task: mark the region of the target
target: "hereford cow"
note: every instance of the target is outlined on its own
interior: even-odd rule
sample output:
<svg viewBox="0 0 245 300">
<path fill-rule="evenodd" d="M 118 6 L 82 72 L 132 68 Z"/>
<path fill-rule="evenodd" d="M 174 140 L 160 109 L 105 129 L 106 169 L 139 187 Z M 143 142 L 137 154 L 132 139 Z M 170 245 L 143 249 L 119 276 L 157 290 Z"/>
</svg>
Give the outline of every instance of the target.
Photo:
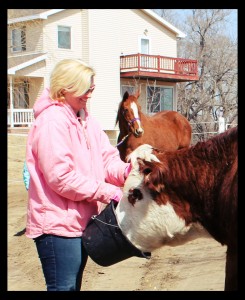
<svg viewBox="0 0 245 300">
<path fill-rule="evenodd" d="M 119 226 L 124 234 L 136 247 L 145 252 L 150 252 L 161 246 L 182 244 L 195 237 L 194 233 L 199 229 L 197 225 L 201 224 L 211 236 L 223 245 L 227 245 L 226 267 L 225 290 L 237 290 L 237 220 L 238 170 L 238 131 L 237 126 L 204 142 L 200 142 L 190 148 L 159 153 L 149 145 L 142 145 L 132 152 L 129 158 L 133 167 L 125 183 L 124 190 L 124 196 L 117 206 L 116 211 Z"/>
</svg>

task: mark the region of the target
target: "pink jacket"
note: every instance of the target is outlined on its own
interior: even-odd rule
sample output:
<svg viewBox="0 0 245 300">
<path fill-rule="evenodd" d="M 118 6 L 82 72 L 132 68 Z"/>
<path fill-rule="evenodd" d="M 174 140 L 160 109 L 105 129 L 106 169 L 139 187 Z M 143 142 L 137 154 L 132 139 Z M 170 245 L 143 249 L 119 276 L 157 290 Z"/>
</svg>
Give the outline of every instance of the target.
<svg viewBox="0 0 245 300">
<path fill-rule="evenodd" d="M 30 173 L 30 179 L 26 233 L 27 237 L 34 238 L 44 233 L 70 237 L 81 236 L 88 222 L 93 214 L 98 214 L 106 204 L 110 202 L 112 198 L 119 201 L 122 195 L 121 188 L 125 180 L 124 176 L 129 172 L 129 164 L 121 161 L 118 150 L 110 144 L 108 137 L 94 118 L 85 111 L 85 123 L 82 125 L 69 105 L 53 101 L 49 98 L 49 89 L 45 89 L 43 93 L 34 106 L 34 112 L 35 120 L 28 136 L 26 156 L 27 167 Z"/>
</svg>

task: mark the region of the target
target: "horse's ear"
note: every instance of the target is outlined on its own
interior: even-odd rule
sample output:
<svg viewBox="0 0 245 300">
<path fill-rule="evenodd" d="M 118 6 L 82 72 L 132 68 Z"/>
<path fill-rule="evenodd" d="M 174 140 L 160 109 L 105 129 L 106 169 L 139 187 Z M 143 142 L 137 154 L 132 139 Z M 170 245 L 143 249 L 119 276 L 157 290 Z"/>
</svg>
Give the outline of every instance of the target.
<svg viewBox="0 0 245 300">
<path fill-rule="evenodd" d="M 135 97 L 138 99 L 140 95 L 140 90 L 138 89 L 135 94 Z"/>
<path fill-rule="evenodd" d="M 128 91 L 126 91 L 123 96 L 123 101 L 125 101 L 129 96 L 129 95 Z"/>
</svg>

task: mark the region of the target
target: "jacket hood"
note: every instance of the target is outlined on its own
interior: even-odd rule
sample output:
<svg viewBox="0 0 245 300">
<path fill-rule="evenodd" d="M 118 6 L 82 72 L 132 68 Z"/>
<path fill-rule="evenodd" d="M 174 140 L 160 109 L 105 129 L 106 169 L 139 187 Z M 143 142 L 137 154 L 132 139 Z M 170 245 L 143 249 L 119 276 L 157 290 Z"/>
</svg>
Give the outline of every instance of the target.
<svg viewBox="0 0 245 300">
<path fill-rule="evenodd" d="M 89 115 L 86 107 L 82 109 L 79 111 L 80 117 L 77 117 L 77 116 L 69 104 L 61 102 L 57 100 L 52 100 L 50 97 L 50 89 L 46 88 L 41 95 L 37 100 L 33 106 L 34 116 L 35 119 L 43 112 L 48 108 L 52 106 L 56 106 L 63 107 L 66 114 L 72 122 L 79 120 L 83 120 L 83 126 L 87 127 L 87 123 L 89 119 Z"/>
<path fill-rule="evenodd" d="M 49 88 L 46 88 L 38 99 L 35 103 L 33 107 L 34 115 L 35 120 L 41 113 L 49 107 L 54 105 L 58 105 L 61 106 L 64 104 L 56 100 L 52 100 L 50 97 L 50 92 Z"/>
</svg>

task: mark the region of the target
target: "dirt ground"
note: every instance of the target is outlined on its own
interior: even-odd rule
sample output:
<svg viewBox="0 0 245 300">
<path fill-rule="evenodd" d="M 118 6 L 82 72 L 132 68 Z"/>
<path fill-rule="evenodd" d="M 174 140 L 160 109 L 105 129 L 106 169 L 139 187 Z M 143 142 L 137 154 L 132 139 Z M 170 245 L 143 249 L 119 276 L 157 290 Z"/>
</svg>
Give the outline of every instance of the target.
<svg viewBox="0 0 245 300">
<path fill-rule="evenodd" d="M 181 246 L 175 247 L 165 247 L 153 252 L 150 259 L 134 257 L 108 267 L 103 267 L 96 264 L 89 258 L 85 271 L 81 291 L 222 291 L 224 287 L 226 247 L 221 245 L 211 238 L 200 238 Z M 26 215 L 27 195 L 22 179 L 22 169 L 24 160 L 25 150 L 26 136 L 8 134 L 8 254 L 7 291 L 45 291 L 46 289 L 41 267 L 35 247 L 34 242 L 24 235 L 16 236 L 14 235 L 25 228 Z"/>
</svg>

